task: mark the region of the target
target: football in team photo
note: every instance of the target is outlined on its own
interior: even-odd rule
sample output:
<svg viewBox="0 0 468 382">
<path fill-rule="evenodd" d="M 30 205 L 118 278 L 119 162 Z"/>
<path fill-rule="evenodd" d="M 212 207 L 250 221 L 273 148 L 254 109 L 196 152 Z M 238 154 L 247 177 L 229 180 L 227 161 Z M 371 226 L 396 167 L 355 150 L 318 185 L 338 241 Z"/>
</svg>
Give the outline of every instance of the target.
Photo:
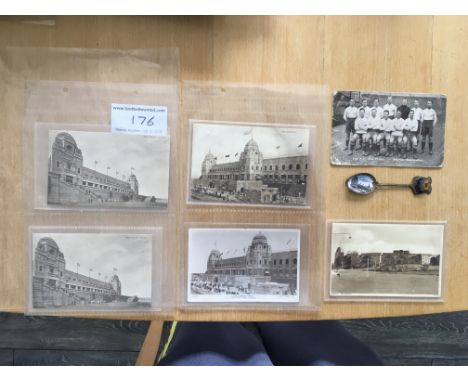
<svg viewBox="0 0 468 382">
<path fill-rule="evenodd" d="M 334 165 L 365 165 L 388 166 L 427 167 L 442 167 L 444 152 L 444 144 L 446 97 L 442 95 L 401 93 L 381 93 L 342 91 L 335 94 L 334 100 L 331 160 Z"/>
</svg>

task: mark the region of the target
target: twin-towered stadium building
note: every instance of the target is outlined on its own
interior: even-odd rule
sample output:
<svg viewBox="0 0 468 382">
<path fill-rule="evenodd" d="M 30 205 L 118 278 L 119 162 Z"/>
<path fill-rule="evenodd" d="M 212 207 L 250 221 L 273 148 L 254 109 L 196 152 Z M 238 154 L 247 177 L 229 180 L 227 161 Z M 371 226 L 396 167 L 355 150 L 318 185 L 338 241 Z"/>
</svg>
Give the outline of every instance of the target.
<svg viewBox="0 0 468 382">
<path fill-rule="evenodd" d="M 78 273 L 78 269 L 74 270 L 67 269 L 64 255 L 55 241 L 49 237 L 42 237 L 37 244 L 35 250 L 33 265 L 32 285 L 33 303 L 33 308 L 47 308 L 94 303 L 101 303 L 114 301 L 120 298 L 122 289 L 119 277 L 115 274 L 110 278 L 109 282 L 100 280 Z"/>
<path fill-rule="evenodd" d="M 242 287 L 246 289 L 255 289 L 257 293 L 269 293 L 275 290 L 294 294 L 297 289 L 298 257 L 298 249 L 277 252 L 273 252 L 272 248 L 264 234 L 259 233 L 253 237 L 250 244 L 244 251 L 245 255 L 236 257 L 224 258 L 222 253 L 216 249 L 211 250 L 207 262 L 207 268 L 205 273 L 192 274 L 192 291 L 204 283 L 219 284 L 229 285 L 235 287 Z"/>
<path fill-rule="evenodd" d="M 199 178 L 192 180 L 193 190 L 214 189 L 221 192 L 235 194 L 237 198 L 247 202 L 267 203 L 286 202 L 293 204 L 304 204 L 306 191 L 308 168 L 308 156 L 304 155 L 264 158 L 256 141 L 252 137 L 245 145 L 243 151 L 240 152 L 238 160 L 234 162 L 218 163 L 218 159 L 210 151 L 205 156 L 201 166 L 201 174 Z"/>
<path fill-rule="evenodd" d="M 68 204 L 87 205 L 121 202 L 140 199 L 139 194 L 139 186 L 138 181 L 135 175 L 131 174 L 127 180 L 122 180 L 83 166 L 83 156 L 81 151 L 72 135 L 65 132 L 61 132 L 56 135 L 51 151 L 49 159 L 48 194 L 48 204 Z"/>
</svg>

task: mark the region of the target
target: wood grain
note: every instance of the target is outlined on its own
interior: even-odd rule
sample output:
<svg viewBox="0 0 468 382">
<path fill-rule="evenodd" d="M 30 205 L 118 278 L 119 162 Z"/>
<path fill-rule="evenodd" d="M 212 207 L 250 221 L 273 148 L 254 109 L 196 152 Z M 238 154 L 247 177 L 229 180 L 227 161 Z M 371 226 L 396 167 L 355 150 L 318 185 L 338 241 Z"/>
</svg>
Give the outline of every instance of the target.
<svg viewBox="0 0 468 382">
<path fill-rule="evenodd" d="M 136 361 L 136 366 L 153 366 L 155 363 L 157 353 L 160 346 L 160 342 L 163 329 L 164 321 L 152 320 L 144 342 Z"/>
<path fill-rule="evenodd" d="M 101 366 L 134 366 L 138 353 L 136 352 L 87 351 L 63 350 L 25 350 L 21 349 L 15 351 L 14 358 L 14 365 L 17 366 Z"/>
<path fill-rule="evenodd" d="M 381 318 L 343 321 L 344 326 L 352 333 L 371 348 L 388 364 L 406 364 L 410 362 L 414 364 L 449 364 L 453 363 L 462 364 L 468 364 L 468 312 L 458 312 L 456 313 L 427 315 L 412 317 Z"/>
<path fill-rule="evenodd" d="M 13 357 L 13 350 L 9 349 L 7 350 L 0 350 L 0 366 L 12 366 L 14 362 Z"/>
<path fill-rule="evenodd" d="M 112 365 L 129 364 L 136 361 L 138 348 L 142 345 L 144 334 L 150 325 L 144 321 L 117 321 L 95 320 L 55 317 L 31 317 L 18 314 L 0 313 L 0 365 L 26 364 L 49 365 L 68 365 L 72 364 L 95 365 L 108 364 Z M 351 320 L 342 321 L 346 329 L 379 354 L 385 365 L 468 365 L 468 311 L 462 312 L 406 317 Z M 169 337 L 171 322 L 166 322 L 163 328 L 163 340 L 158 348 L 160 352 Z M 254 323 L 244 323 L 245 327 L 260 340 L 258 329 Z M 144 346 L 152 353 L 157 352 L 158 346 L 152 347 L 146 341 Z M 48 337 L 47 342 L 42 337 Z"/>
<path fill-rule="evenodd" d="M 14 314 L 0 313 L 0 350 L 18 349 L 53 350 L 86 350 L 105 351 L 138 352 L 142 345 L 150 323 L 144 321 L 100 320 L 68 318 L 61 319 L 56 317 L 32 316 L 26 316 Z"/>
<path fill-rule="evenodd" d="M 462 358 L 458 359 L 434 359 L 431 364 L 433 366 L 468 366 L 468 358 Z"/>
<path fill-rule="evenodd" d="M 468 309 L 468 243 L 467 226 L 468 206 L 466 169 L 468 162 L 464 121 L 468 104 L 465 94 L 468 80 L 464 73 L 468 55 L 468 19 L 463 17 L 394 17 L 55 17 L 39 23 L 31 23 L 31 19 L 1 17 L 0 22 L 0 46 L 123 48 L 179 47 L 182 80 L 200 80 L 324 84 L 330 86 L 330 101 L 333 90 L 346 89 L 441 92 L 448 96 L 445 161 L 444 168 L 427 170 L 378 168 L 371 170 L 379 180 L 406 181 L 416 174 L 433 176 L 435 191 L 428 197 L 412 197 L 407 191 L 379 192 L 366 199 L 349 196 L 343 189 L 343 180 L 360 168 L 333 167 L 326 162 L 326 219 L 448 220 L 446 292 L 443 303 L 371 303 L 323 302 L 321 312 L 200 311 L 174 312 L 165 317 L 188 320 L 231 320 L 235 321 L 315 319 L 408 315 Z M 10 93 L 7 83 L 0 95 L 0 112 L 4 117 L 0 123 L 0 256 L 2 263 L 0 270 L 0 310 L 20 312 L 24 310 L 23 263 L 23 246 L 21 126 L 15 119 L 23 114 L 21 97 Z M 96 77 L 96 73 L 80 68 L 79 74 L 83 79 Z M 97 76 L 102 79 L 109 78 L 113 75 L 102 67 Z M 156 313 L 143 318 L 148 319 L 159 317 Z"/>
</svg>

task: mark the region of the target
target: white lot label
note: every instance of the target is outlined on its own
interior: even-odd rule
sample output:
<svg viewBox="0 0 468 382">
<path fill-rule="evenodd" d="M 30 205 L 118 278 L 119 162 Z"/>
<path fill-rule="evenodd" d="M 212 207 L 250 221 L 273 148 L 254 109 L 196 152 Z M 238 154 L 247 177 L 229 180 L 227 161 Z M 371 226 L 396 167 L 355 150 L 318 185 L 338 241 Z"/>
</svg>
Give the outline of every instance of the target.
<svg viewBox="0 0 468 382">
<path fill-rule="evenodd" d="M 135 134 L 140 135 L 165 136 L 167 135 L 167 107 L 161 106 L 138 105 L 126 104 L 119 104 L 113 103 L 111 108 L 111 131 L 114 133 Z"/>
</svg>

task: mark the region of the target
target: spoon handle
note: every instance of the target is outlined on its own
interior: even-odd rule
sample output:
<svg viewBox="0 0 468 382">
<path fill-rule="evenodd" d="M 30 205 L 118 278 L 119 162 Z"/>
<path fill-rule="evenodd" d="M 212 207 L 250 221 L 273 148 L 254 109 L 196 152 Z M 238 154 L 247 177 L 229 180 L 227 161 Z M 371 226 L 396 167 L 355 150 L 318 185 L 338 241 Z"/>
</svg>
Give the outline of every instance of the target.
<svg viewBox="0 0 468 382">
<path fill-rule="evenodd" d="M 394 187 L 410 187 L 411 189 L 412 185 L 410 184 L 401 184 L 385 183 L 377 183 L 376 186 Z"/>
</svg>

